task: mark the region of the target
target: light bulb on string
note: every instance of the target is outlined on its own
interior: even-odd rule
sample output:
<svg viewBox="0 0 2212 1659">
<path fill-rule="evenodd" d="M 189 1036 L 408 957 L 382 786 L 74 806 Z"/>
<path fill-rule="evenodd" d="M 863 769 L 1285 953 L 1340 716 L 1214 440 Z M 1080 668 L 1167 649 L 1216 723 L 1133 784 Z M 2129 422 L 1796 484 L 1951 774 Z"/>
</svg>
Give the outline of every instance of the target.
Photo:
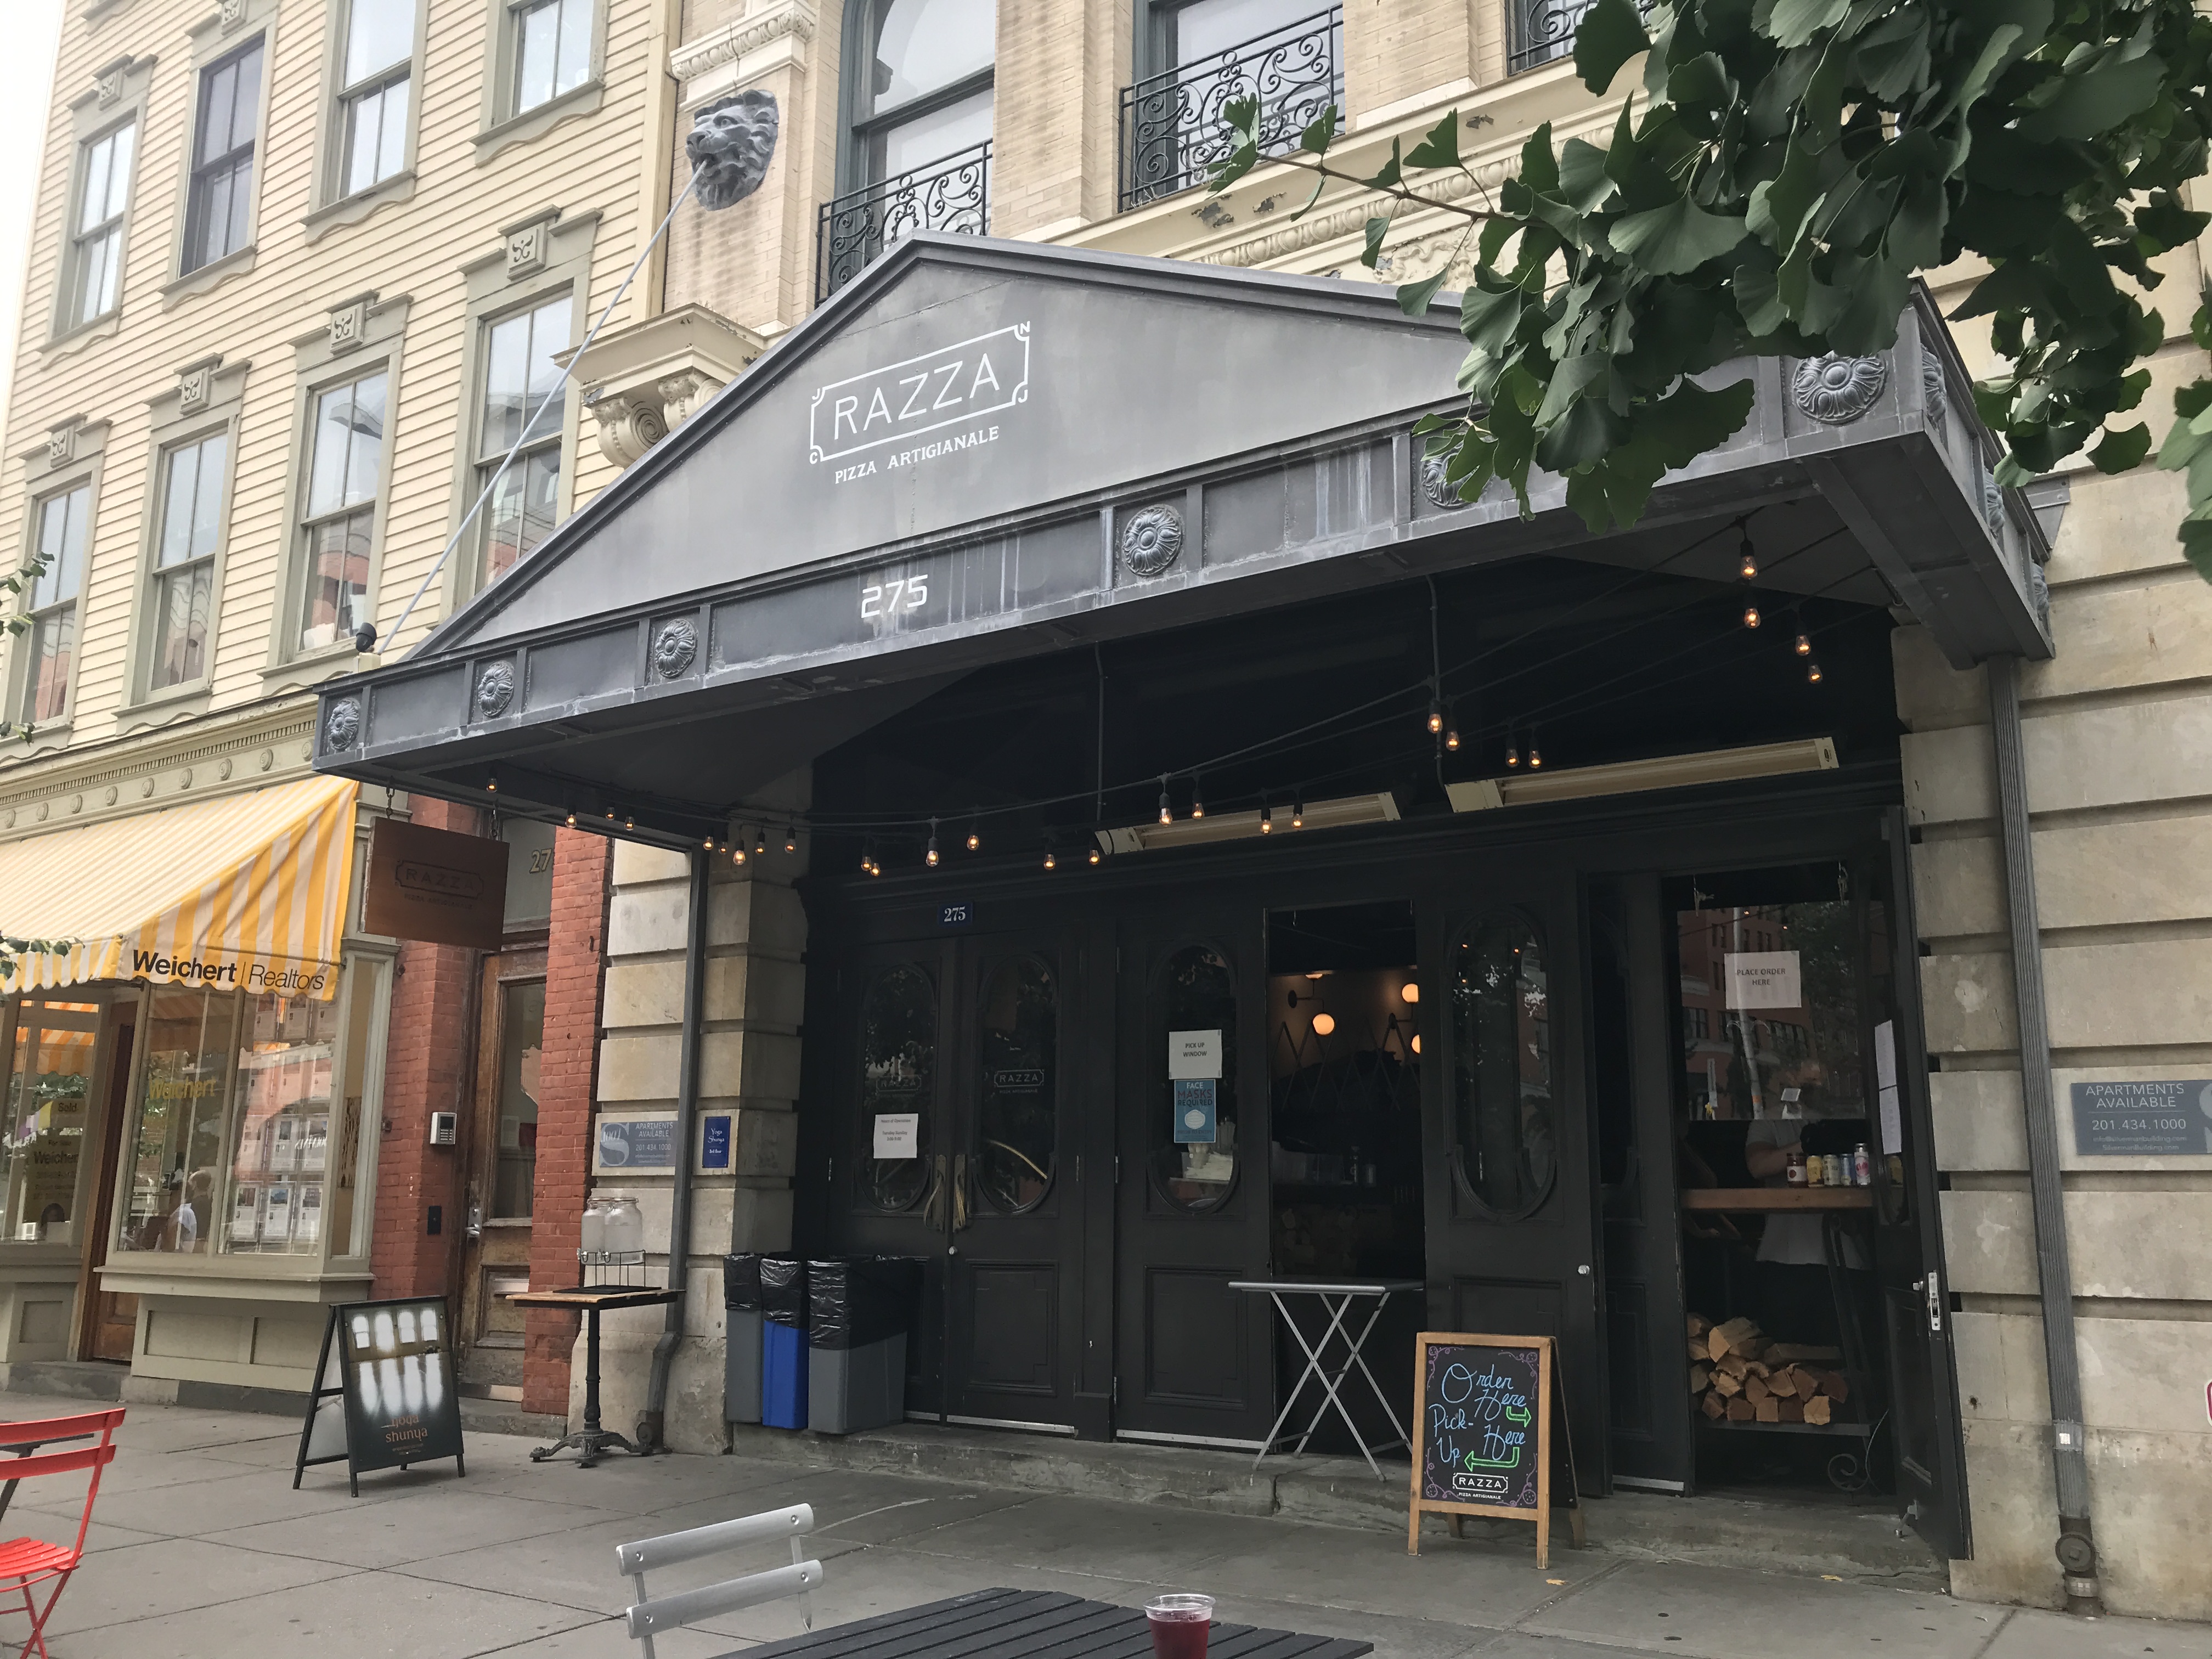
<svg viewBox="0 0 2212 1659">
<path fill-rule="evenodd" d="M 1461 737 L 1456 725 L 1455 714 L 1448 713 L 1444 735 L 1444 746 L 1447 750 L 1455 752 L 1461 748 Z"/>
<path fill-rule="evenodd" d="M 933 817 L 930 822 L 930 834 L 927 840 L 925 858 L 926 866 L 933 869 L 939 866 L 940 857 L 936 831 L 938 821 Z"/>
<path fill-rule="evenodd" d="M 734 864 L 743 866 L 746 861 L 747 856 L 743 836 L 741 832 L 732 845 L 732 853 Z"/>
<path fill-rule="evenodd" d="M 716 844 L 714 837 L 710 836 L 702 840 L 702 849 L 713 852 L 716 850 Z"/>
<path fill-rule="evenodd" d="M 1167 779 L 1164 774 L 1161 781 L 1162 786 L 1159 799 L 1158 821 L 1163 826 L 1171 824 L 1173 821 L 1172 809 Z"/>
<path fill-rule="evenodd" d="M 1271 805 L 1263 804 L 1259 823 L 1260 833 L 1263 835 L 1272 835 L 1273 826 Z"/>
<path fill-rule="evenodd" d="M 1812 648 L 1809 637 L 1801 629 L 1796 635 L 1794 647 L 1795 653 L 1802 657 L 1809 657 Z"/>
<path fill-rule="evenodd" d="M 1532 726 L 1528 750 L 1528 764 L 1531 770 L 1540 769 L 1543 763 L 1539 746 L 1535 728 Z"/>
<path fill-rule="evenodd" d="M 1056 868 L 1056 859 L 1054 848 L 1051 841 L 1048 838 L 1042 861 L 1042 867 L 1048 872 Z"/>
<path fill-rule="evenodd" d="M 634 817 L 626 814 L 624 820 L 624 829 L 634 831 L 635 826 Z"/>
<path fill-rule="evenodd" d="M 1442 734 L 1445 725 L 1445 717 L 1443 707 L 1440 699 L 1432 695 L 1429 706 L 1427 719 L 1427 729 L 1431 735 Z"/>
<path fill-rule="evenodd" d="M 788 854 L 795 854 L 797 848 L 797 840 L 795 828 L 787 829 L 784 842 L 784 850 Z"/>
<path fill-rule="evenodd" d="M 1291 828 L 1295 830 L 1304 828 L 1304 818 L 1302 790 L 1294 799 L 1291 820 Z"/>
<path fill-rule="evenodd" d="M 1516 737 L 1509 730 L 1508 744 L 1505 757 L 1505 764 L 1509 770 L 1517 769 L 1522 763 Z"/>
<path fill-rule="evenodd" d="M 1823 680 L 1822 672 L 1816 661 L 1808 665 L 1808 678 L 1809 683 L 1819 684 Z"/>
<path fill-rule="evenodd" d="M 497 793 L 499 787 L 496 771 L 494 770 L 489 774 L 486 787 L 488 793 Z"/>
<path fill-rule="evenodd" d="M 1761 613 L 1754 602 L 1746 605 L 1742 614 L 1743 625 L 1749 629 L 1757 629 L 1761 624 Z"/>
<path fill-rule="evenodd" d="M 756 858 L 766 855 L 768 848 L 764 828 L 757 828 L 752 851 Z"/>
<path fill-rule="evenodd" d="M 971 822 L 965 842 L 967 849 L 972 853 L 978 851 L 981 846 L 977 817 L 971 814 Z"/>
<path fill-rule="evenodd" d="M 1102 852 L 1095 844 L 1089 848 L 1088 861 L 1094 867 L 1102 862 Z"/>
<path fill-rule="evenodd" d="M 576 827 L 577 818 L 575 812 L 572 810 L 566 813 L 566 826 L 572 829 Z"/>
<path fill-rule="evenodd" d="M 1746 528 L 1741 532 L 1739 574 L 1742 580 L 1749 581 L 1756 579 L 1758 569 L 1752 541 Z"/>
<path fill-rule="evenodd" d="M 1192 789 L 1192 799 L 1191 816 L 1193 819 L 1202 819 L 1205 816 L 1205 808 L 1203 804 L 1201 786 L 1198 779 L 1194 775 Z"/>
</svg>

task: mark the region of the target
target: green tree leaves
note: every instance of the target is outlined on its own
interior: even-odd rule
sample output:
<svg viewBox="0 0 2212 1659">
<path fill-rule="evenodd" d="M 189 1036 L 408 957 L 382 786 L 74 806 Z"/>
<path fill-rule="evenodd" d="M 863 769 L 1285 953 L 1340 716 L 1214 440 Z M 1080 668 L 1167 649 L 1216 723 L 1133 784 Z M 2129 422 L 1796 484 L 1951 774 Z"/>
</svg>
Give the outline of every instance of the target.
<svg viewBox="0 0 2212 1659">
<path fill-rule="evenodd" d="M 1974 254 L 1990 268 L 1955 317 L 1988 319 L 2001 367 L 1975 391 L 1976 406 L 2008 445 L 1999 477 L 2017 483 L 2094 444 L 2093 465 L 2123 472 L 2149 455 L 2151 426 L 2116 421 L 2140 402 L 2165 327 L 2140 296 L 2159 283 L 2158 262 L 2212 226 L 2182 199 L 2212 147 L 2212 18 L 2177 0 L 1596 0 L 1578 25 L 1574 66 L 1592 92 L 1605 94 L 1625 66 L 1644 55 L 1643 94 L 1624 99 L 1607 142 L 1532 132 L 1514 176 L 1474 209 L 1432 187 L 1442 171 L 1471 179 L 1457 112 L 1364 179 L 1330 164 L 1336 122 L 1316 123 L 1286 160 L 1393 198 L 1368 224 L 1362 260 L 1376 267 L 1396 228 L 1427 207 L 1468 219 L 1475 257 L 1461 309 L 1468 410 L 1428 437 L 1468 499 L 1495 477 L 1510 482 L 1526 511 L 1531 466 L 1565 475 L 1569 502 L 1595 530 L 1634 522 L 1658 477 L 1725 441 L 1748 416 L 1749 386 L 1705 391 L 1689 378 L 1734 356 L 1871 351 L 1892 344 L 1915 275 Z M 2187 476 L 2191 511 L 2180 535 L 2189 557 L 2212 580 L 2212 381 L 2184 392 L 2158 463 Z M 1230 106 L 1233 152 L 1216 170 L 1217 189 L 1257 163 L 1261 117 L 1251 101 Z M 1399 292 L 1409 315 L 1430 307 L 1450 264 Z M 2196 313 L 2198 343 L 2212 349 L 2212 304 Z"/>
</svg>

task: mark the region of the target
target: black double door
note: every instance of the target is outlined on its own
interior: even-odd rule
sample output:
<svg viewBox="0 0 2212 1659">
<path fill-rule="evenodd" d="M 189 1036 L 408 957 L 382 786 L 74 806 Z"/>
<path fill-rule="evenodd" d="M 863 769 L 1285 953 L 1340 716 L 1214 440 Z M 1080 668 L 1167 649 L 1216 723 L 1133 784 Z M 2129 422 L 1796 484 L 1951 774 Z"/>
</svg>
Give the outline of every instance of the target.
<svg viewBox="0 0 2212 1659">
<path fill-rule="evenodd" d="M 955 1420 L 1073 1431 L 1079 1376 L 1084 1159 L 1073 1121 L 1084 1030 L 1081 952 L 1067 929 L 1043 927 L 1021 933 L 946 935 L 921 943 L 870 948 L 841 970 L 840 1134 L 829 1183 L 844 1249 L 920 1257 L 925 1264 L 924 1306 L 908 1359 L 908 1412 Z"/>
</svg>

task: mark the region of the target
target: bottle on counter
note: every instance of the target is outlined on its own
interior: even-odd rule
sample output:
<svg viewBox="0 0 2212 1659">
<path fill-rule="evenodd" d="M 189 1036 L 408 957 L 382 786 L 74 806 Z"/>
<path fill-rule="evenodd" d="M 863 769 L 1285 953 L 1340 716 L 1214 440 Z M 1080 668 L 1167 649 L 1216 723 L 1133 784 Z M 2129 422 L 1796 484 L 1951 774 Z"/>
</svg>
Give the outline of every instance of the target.
<svg viewBox="0 0 2212 1659">
<path fill-rule="evenodd" d="M 1872 1170 L 1868 1145 L 1860 1142 L 1855 1147 L 1852 1157 L 1853 1165 L 1853 1185 L 1861 1188 L 1870 1188 Z"/>
<path fill-rule="evenodd" d="M 1810 1187 L 1818 1187 L 1823 1184 L 1823 1158 L 1818 1153 L 1805 1156 L 1804 1162 L 1806 1184 Z"/>
<path fill-rule="evenodd" d="M 1808 1172 L 1806 1160 L 1802 1153 L 1793 1153 L 1788 1159 L 1785 1174 L 1787 1185 L 1793 1188 L 1802 1188 L 1808 1184 Z"/>
</svg>

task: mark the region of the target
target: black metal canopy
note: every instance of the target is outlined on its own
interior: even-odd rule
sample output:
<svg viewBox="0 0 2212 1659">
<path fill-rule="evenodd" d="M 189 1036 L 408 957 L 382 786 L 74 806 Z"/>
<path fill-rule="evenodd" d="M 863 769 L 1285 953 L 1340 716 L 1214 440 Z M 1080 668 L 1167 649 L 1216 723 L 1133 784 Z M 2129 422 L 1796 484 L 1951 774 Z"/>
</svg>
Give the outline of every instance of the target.
<svg viewBox="0 0 2212 1659">
<path fill-rule="evenodd" d="M 618 815 L 641 839 L 695 845 L 751 792 L 981 665 L 1439 572 L 1542 555 L 1732 580 L 1735 540 L 1685 533 L 1756 510 L 1759 537 L 1824 544 L 1770 578 L 1775 590 L 1907 607 L 1960 666 L 1994 654 L 2050 655 L 2039 567 L 2048 549 L 2025 503 L 1989 480 L 1996 444 L 1973 416 L 1966 374 L 1924 295 L 1905 316 L 1896 347 L 1878 357 L 1740 361 L 1703 378 L 1756 384 L 1753 415 L 1726 447 L 1662 481 L 1633 532 L 1593 538 L 1565 507 L 1562 480 L 1533 479 L 1530 520 L 1500 487 L 1462 505 L 1428 471 L 1410 428 L 1425 411 L 1453 406 L 1463 347 L 1452 295 L 1410 319 L 1384 287 L 918 232 L 832 300 L 404 659 L 324 686 L 317 729 L 318 769 L 542 817 Z"/>
</svg>

